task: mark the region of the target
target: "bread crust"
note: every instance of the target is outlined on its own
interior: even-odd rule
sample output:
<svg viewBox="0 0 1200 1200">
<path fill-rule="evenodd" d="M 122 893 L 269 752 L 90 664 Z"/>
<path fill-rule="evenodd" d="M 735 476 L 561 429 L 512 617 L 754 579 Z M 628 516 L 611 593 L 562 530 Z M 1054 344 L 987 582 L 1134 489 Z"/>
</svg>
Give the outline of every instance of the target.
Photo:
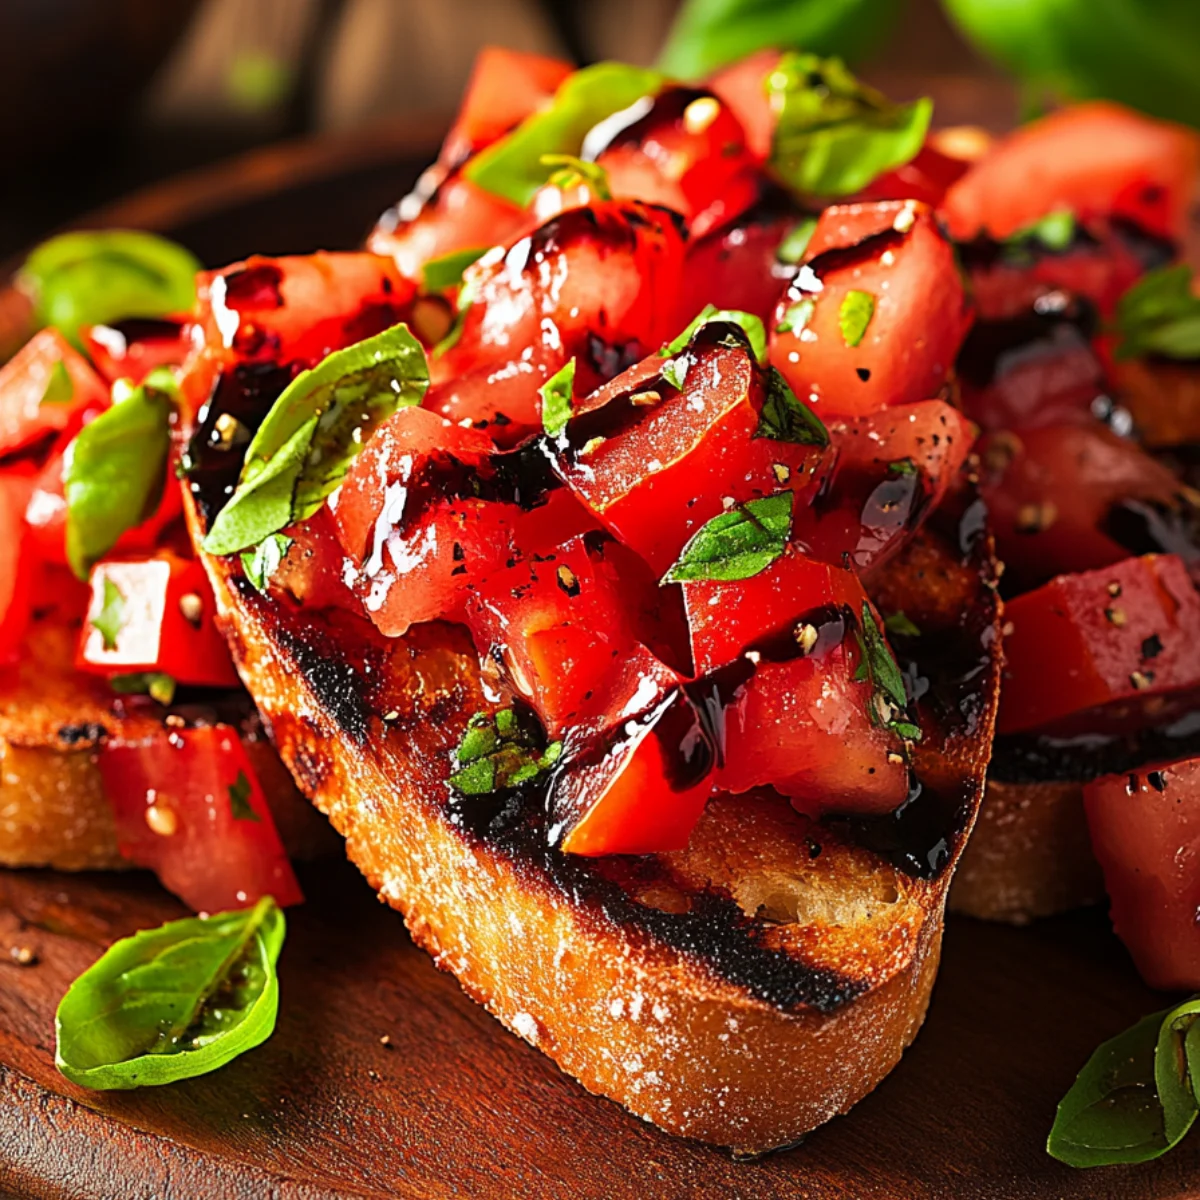
<svg viewBox="0 0 1200 1200">
<path fill-rule="evenodd" d="M 448 756 L 471 712 L 497 707 L 482 692 L 477 660 L 463 631 L 440 623 L 416 627 L 403 639 L 385 640 L 364 620 L 343 612 L 314 612 L 252 590 L 235 560 L 205 559 L 236 662 L 296 780 L 346 839 L 348 854 L 386 901 L 401 911 L 414 938 L 506 1027 L 544 1051 L 591 1090 L 674 1133 L 757 1154 L 790 1143 L 855 1103 L 892 1069 L 921 1025 L 937 968 L 945 900 L 953 866 L 977 808 L 994 719 L 999 615 L 989 538 L 978 538 L 965 560 L 923 535 L 919 545 L 946 568 L 941 575 L 896 564 L 896 575 L 959 623 L 970 606 L 970 714 L 918 752 L 916 766 L 935 795 L 953 795 L 953 816 L 930 879 L 907 873 L 852 832 L 807 820 L 774 794 L 713 799 L 684 852 L 639 858 L 573 859 L 550 849 L 535 815 L 455 809 L 445 784 Z M 968 587 L 971 594 L 938 598 L 951 586 Z M 195 537 L 201 528 L 194 506 L 188 512 Z"/>
</svg>

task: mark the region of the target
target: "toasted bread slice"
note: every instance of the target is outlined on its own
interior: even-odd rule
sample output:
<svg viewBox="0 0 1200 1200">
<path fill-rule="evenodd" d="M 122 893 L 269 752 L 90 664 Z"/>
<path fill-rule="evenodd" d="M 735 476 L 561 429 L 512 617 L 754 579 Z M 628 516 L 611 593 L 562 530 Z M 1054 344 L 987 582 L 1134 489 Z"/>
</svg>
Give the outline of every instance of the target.
<svg viewBox="0 0 1200 1200">
<path fill-rule="evenodd" d="M 253 590 L 236 559 L 205 559 L 236 662 L 295 778 L 346 839 L 349 854 L 384 899 L 402 912 L 413 936 L 509 1029 L 540 1048 L 587 1087 L 672 1132 L 754 1153 L 788 1144 L 859 1100 L 894 1066 L 922 1023 L 936 971 L 948 882 L 978 805 L 991 738 L 997 687 L 998 606 L 990 545 L 972 508 L 962 526 L 923 535 L 889 573 L 889 596 L 926 619 L 921 645 L 929 650 L 926 736 L 913 764 L 925 790 L 899 816 L 817 824 L 774 794 L 714 798 L 684 852 L 641 857 L 572 858 L 548 847 L 544 811 L 519 798 L 452 800 L 446 781 L 450 754 L 472 713 L 497 708 L 481 687 L 478 660 L 463 629 L 440 623 L 416 626 L 403 639 L 384 639 L 368 621 L 340 610 L 313 610 Z M 188 515 L 197 544 L 203 521 L 193 504 Z"/>
<path fill-rule="evenodd" d="M 144 697 L 119 697 L 101 678 L 75 671 L 72 665 L 79 631 L 78 604 L 63 603 L 36 612 L 19 665 L 0 671 L 0 866 L 47 866 L 65 870 L 110 869 L 127 865 L 120 855 L 111 811 L 96 762 L 96 751 L 108 736 L 134 741 L 160 732 L 165 721 L 193 723 L 220 719 L 237 725 L 289 853 L 308 858 L 328 849 L 329 831 L 299 794 L 262 731 L 261 724 L 248 697 L 238 694 L 222 697 L 218 705 L 162 707 Z M 72 580 L 63 579 L 64 596 L 69 596 Z"/>
</svg>

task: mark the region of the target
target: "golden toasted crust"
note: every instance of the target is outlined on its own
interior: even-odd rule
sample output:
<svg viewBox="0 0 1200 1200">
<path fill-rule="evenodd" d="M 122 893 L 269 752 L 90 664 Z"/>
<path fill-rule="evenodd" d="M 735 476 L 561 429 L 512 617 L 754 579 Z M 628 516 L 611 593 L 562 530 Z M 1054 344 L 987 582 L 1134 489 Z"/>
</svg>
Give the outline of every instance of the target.
<svg viewBox="0 0 1200 1200">
<path fill-rule="evenodd" d="M 789 1143 L 863 1097 L 895 1064 L 922 1022 L 936 970 L 945 898 L 954 861 L 978 803 L 995 710 L 997 613 L 989 566 L 958 578 L 973 613 L 972 704 L 918 752 L 916 766 L 935 796 L 953 799 L 953 817 L 934 878 L 917 878 L 861 844 L 871 835 L 809 821 L 774 794 L 712 799 L 685 852 L 638 858 L 573 859 L 548 848 L 539 815 L 477 800 L 459 810 L 449 803 L 447 754 L 473 711 L 492 708 L 481 689 L 477 661 L 463 630 L 440 624 L 415 627 L 404 639 L 384 640 L 366 621 L 345 613 L 307 611 L 280 597 L 267 600 L 247 585 L 235 560 L 207 560 L 237 664 L 296 779 L 346 839 L 348 852 L 383 898 L 401 911 L 415 939 L 513 1032 L 539 1047 L 584 1084 L 672 1132 L 755 1153 Z M 955 573 L 910 570 L 898 563 L 913 591 L 930 595 Z M 943 544 L 940 555 L 923 542 L 932 565 L 956 560 Z M 960 625 L 965 610 L 961 593 L 946 609 Z"/>
</svg>

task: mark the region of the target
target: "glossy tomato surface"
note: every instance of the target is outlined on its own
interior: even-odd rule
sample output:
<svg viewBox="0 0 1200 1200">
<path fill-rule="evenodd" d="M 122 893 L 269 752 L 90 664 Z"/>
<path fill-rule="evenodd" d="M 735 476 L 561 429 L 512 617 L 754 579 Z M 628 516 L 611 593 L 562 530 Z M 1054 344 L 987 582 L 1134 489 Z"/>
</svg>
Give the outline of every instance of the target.
<svg viewBox="0 0 1200 1200">
<path fill-rule="evenodd" d="M 30 619 L 37 567 L 24 523 L 24 514 L 31 488 L 31 480 L 27 475 L 11 471 L 0 471 L 0 665 L 8 665 L 19 657 L 25 632 Z"/>
<path fill-rule="evenodd" d="M 84 327 L 82 334 L 90 360 L 103 379 L 110 385 L 121 377 L 139 384 L 149 372 L 159 367 L 178 367 L 184 362 L 190 349 L 185 334 L 186 320 L 182 318 L 162 318 L 158 319 L 131 319 L 106 325 Z"/>
</svg>

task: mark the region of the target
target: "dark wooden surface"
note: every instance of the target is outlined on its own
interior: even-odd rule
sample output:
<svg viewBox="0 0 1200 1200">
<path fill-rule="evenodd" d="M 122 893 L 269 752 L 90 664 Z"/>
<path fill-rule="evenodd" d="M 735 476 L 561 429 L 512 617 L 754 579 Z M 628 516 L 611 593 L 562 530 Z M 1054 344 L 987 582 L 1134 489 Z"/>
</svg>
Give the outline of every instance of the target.
<svg viewBox="0 0 1200 1200">
<path fill-rule="evenodd" d="M 0 1196 L 236 1200 L 269 1196 L 692 1198 L 843 1200 L 1163 1200 L 1200 1195 L 1200 1137 L 1155 1165 L 1078 1174 L 1056 1164 L 1042 1150 L 1055 1104 L 1094 1045 L 1166 1001 L 1143 988 L 1099 911 L 1051 921 L 1023 931 L 953 919 L 948 925 L 943 967 L 925 1028 L 897 1071 L 848 1116 L 832 1122 L 795 1150 L 750 1164 L 662 1134 L 563 1077 L 549 1060 L 505 1032 L 409 942 L 399 918 L 379 904 L 351 867 L 335 862 L 304 872 L 308 903 L 289 916 L 279 1028 L 269 1043 L 209 1077 L 135 1093 L 91 1094 L 66 1083 L 53 1066 L 53 1012 L 66 985 L 113 939 L 180 914 L 180 908 L 145 875 L 72 877 L 39 872 L 0 872 Z M 348 246 L 415 175 L 426 132 L 393 129 L 331 147 L 289 147 L 140 197 L 103 215 L 109 221 L 169 229 L 213 264 L 252 252 Z M 34 965 L 17 966 L 9 951 L 25 946 L 36 954 Z"/>
</svg>

